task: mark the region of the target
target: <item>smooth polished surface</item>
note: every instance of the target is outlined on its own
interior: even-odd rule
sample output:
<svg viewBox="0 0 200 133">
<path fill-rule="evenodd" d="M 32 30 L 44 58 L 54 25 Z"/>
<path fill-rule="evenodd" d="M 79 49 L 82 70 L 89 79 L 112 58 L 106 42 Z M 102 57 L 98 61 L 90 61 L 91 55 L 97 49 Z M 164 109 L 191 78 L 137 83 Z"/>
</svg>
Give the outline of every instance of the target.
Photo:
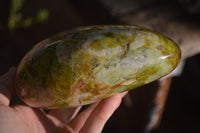
<svg viewBox="0 0 200 133">
<path fill-rule="evenodd" d="M 179 48 L 173 41 L 166 37 L 157 33 L 141 28 L 130 26 L 91 26 L 89 27 L 83 27 L 68 31 L 58 34 L 39 43 L 30 51 L 26 55 L 21 62 L 18 68 L 16 80 L 16 90 L 20 98 L 29 105 L 35 107 L 47 108 L 72 107 L 91 103 L 107 97 L 113 94 L 129 90 L 156 80 L 170 73 L 178 64 L 181 57 L 181 53 Z"/>
</svg>

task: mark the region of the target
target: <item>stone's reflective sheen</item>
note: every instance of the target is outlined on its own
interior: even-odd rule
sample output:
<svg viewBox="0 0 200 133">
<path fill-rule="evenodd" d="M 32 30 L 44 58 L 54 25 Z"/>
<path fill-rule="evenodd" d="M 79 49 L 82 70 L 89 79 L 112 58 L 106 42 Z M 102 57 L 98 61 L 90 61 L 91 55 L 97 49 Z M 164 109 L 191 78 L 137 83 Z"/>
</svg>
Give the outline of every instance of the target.
<svg viewBox="0 0 200 133">
<path fill-rule="evenodd" d="M 21 62 L 18 68 L 16 80 L 16 90 L 20 98 L 29 105 L 35 107 L 47 108 L 72 107 L 88 104 L 109 96 L 113 94 L 129 90 L 156 80 L 169 73 L 176 67 L 180 60 L 181 53 L 179 48 L 173 41 L 162 35 L 145 29 L 131 26 L 92 26 L 90 27 L 83 27 L 58 34 L 39 43 L 30 51 L 26 55 Z"/>
</svg>

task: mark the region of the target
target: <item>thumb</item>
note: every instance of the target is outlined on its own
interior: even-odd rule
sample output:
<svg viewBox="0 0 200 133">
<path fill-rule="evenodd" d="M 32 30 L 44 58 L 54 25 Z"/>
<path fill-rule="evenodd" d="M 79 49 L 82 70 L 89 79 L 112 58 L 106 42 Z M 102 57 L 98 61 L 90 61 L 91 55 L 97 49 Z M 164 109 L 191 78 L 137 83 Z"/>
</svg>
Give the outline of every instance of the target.
<svg viewBox="0 0 200 133">
<path fill-rule="evenodd" d="M 14 93 L 14 81 L 16 73 L 16 69 L 15 67 L 11 67 L 8 72 L 1 76 L 0 79 L 0 104 L 3 104 L 8 106 L 10 102 L 10 100 L 12 96 Z"/>
</svg>

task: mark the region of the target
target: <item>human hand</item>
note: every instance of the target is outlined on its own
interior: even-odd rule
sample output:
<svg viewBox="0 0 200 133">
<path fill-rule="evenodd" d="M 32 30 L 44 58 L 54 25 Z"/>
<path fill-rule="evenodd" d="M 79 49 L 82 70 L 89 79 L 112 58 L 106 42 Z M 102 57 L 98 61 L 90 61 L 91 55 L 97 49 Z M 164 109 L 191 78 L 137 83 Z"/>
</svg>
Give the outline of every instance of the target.
<svg viewBox="0 0 200 133">
<path fill-rule="evenodd" d="M 92 104 L 87 108 L 83 111 L 78 114 L 81 107 L 73 108 L 67 108 L 57 109 L 51 110 L 47 113 L 42 109 L 33 108 L 28 106 L 21 102 L 19 102 L 13 105 L 10 105 L 11 98 L 15 95 L 14 86 L 14 80 L 16 72 L 16 68 L 11 68 L 7 73 L 0 77 L 0 133 L 56 133 L 54 132 L 63 133 L 100 133 L 104 126 L 107 121 L 113 113 L 119 106 L 123 97 L 127 92 L 122 93 L 114 95 L 108 98 L 98 102 Z"/>
</svg>

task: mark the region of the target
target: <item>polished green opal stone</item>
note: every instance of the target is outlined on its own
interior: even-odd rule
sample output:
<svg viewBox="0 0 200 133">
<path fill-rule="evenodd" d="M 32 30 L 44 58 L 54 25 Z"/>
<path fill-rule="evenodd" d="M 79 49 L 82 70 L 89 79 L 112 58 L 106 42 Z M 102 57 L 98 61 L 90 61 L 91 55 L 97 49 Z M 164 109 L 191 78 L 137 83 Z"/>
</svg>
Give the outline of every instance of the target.
<svg viewBox="0 0 200 133">
<path fill-rule="evenodd" d="M 119 92 L 127 91 L 151 82 L 164 76 L 171 72 L 178 64 L 181 57 L 181 53 L 179 47 L 170 39 L 162 35 L 146 29 L 130 26 L 90 26 L 88 27 L 83 27 L 61 33 L 47 39 L 39 43 L 31 50 L 25 56 L 18 67 L 16 79 L 16 91 L 22 101 L 33 107 L 45 108 L 74 107 L 91 103 L 102 99 Z"/>
</svg>

